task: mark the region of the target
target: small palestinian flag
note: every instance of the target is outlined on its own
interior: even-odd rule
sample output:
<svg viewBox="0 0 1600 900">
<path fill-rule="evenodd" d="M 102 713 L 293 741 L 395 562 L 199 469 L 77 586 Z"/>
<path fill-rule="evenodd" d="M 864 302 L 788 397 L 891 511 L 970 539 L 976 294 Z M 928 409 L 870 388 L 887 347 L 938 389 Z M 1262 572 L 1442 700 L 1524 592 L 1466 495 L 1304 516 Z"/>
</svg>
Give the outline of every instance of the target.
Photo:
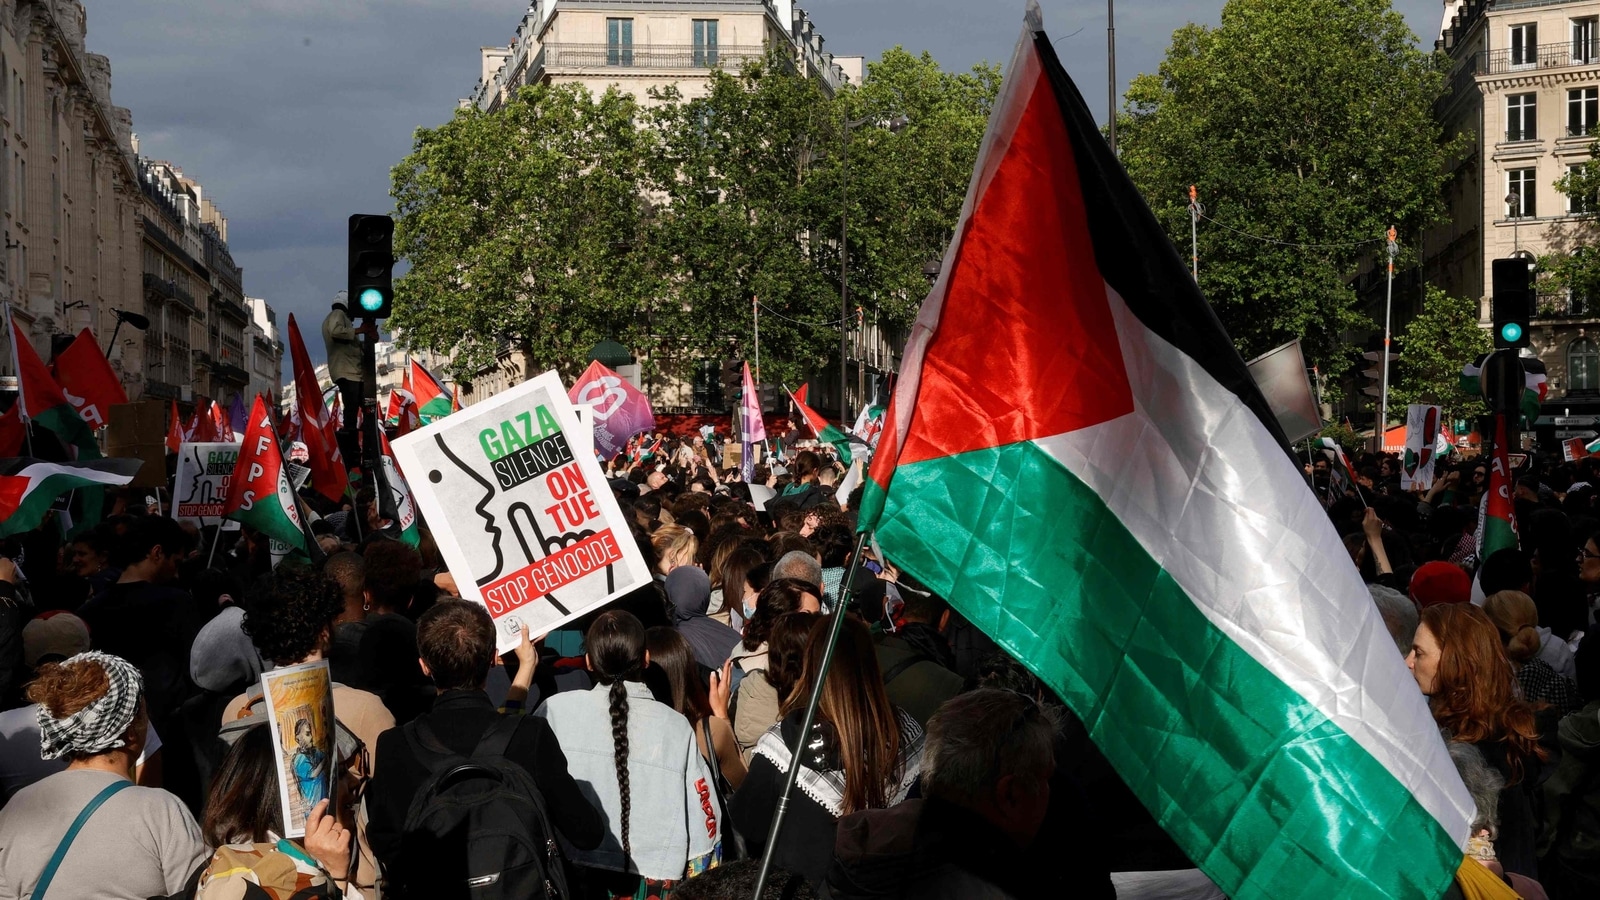
<svg viewBox="0 0 1600 900">
<path fill-rule="evenodd" d="M 22 423 L 32 422 L 55 434 L 65 445 L 75 448 L 79 459 L 98 459 L 102 456 L 91 429 L 55 380 L 12 315 L 10 304 L 5 304 L 14 361 L 19 375 L 18 409 Z"/>
<path fill-rule="evenodd" d="M 850 444 L 863 442 L 833 425 L 804 402 L 808 385 L 802 385 L 801 390 L 790 394 L 798 410 L 819 441 L 833 445 L 842 461 L 847 467 L 853 460 Z"/>
<path fill-rule="evenodd" d="M 1480 865 L 1463 853 L 1474 809 L 1434 721 L 1327 515 L 1310 492 L 1273 413 L 1169 238 L 1120 164 L 1057 57 L 1035 3 L 1029 3 L 1026 29 L 1008 66 L 944 266 L 915 321 L 858 515 L 891 561 L 943 598 L 1065 700 L 1122 779 L 1193 862 L 1233 900 L 1321 896 L 1360 900 L 1440 897 L 1458 870 Z"/>
<path fill-rule="evenodd" d="M 446 417 L 453 411 L 450 397 L 446 393 L 441 382 L 425 367 L 418 360 L 410 359 L 409 381 L 411 391 L 416 400 L 419 417 L 424 424 L 430 423 L 436 419 Z"/>
<path fill-rule="evenodd" d="M 302 551 L 306 551 L 306 539 L 295 496 L 281 455 L 272 420 L 260 395 L 255 398 L 234 471 L 230 479 L 223 517 L 238 521 L 282 543 Z"/>
<path fill-rule="evenodd" d="M 170 404 L 168 430 L 165 443 L 167 454 L 172 455 L 178 454 L 181 450 L 181 446 L 186 438 L 181 416 L 176 400 L 172 400 Z"/>
<path fill-rule="evenodd" d="M 1522 415 L 1529 428 L 1538 419 L 1541 405 L 1547 395 L 1549 386 L 1546 367 L 1542 360 L 1532 357 L 1520 357 L 1525 373 L 1525 388 L 1520 403 Z M 1482 367 L 1489 354 L 1484 354 L 1464 367 L 1459 382 L 1460 390 L 1473 396 L 1481 396 L 1481 373 Z"/>
<path fill-rule="evenodd" d="M 1514 503 L 1512 497 L 1513 482 L 1509 461 L 1509 449 L 1506 445 L 1506 417 L 1497 415 L 1495 440 L 1490 466 L 1487 491 L 1480 503 L 1480 514 L 1477 536 L 1480 561 L 1499 550 L 1518 547 L 1518 537 Z"/>
<path fill-rule="evenodd" d="M 143 464 L 141 460 L 122 458 L 74 462 L 47 462 L 29 458 L 0 459 L 0 538 L 30 531 L 39 526 L 57 498 L 74 490 L 125 486 L 135 477 Z"/>
</svg>

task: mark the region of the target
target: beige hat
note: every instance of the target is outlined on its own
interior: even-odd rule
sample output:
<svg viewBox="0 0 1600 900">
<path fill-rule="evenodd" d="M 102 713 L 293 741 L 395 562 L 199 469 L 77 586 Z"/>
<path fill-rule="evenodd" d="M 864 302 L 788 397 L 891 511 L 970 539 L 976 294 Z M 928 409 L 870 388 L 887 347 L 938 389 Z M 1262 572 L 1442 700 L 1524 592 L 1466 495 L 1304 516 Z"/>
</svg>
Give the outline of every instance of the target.
<svg viewBox="0 0 1600 900">
<path fill-rule="evenodd" d="M 75 615 L 62 611 L 50 611 L 39 615 L 25 625 L 22 635 L 25 665 L 35 669 L 45 657 L 68 658 L 89 651 L 91 644 L 89 630 L 85 622 Z"/>
</svg>

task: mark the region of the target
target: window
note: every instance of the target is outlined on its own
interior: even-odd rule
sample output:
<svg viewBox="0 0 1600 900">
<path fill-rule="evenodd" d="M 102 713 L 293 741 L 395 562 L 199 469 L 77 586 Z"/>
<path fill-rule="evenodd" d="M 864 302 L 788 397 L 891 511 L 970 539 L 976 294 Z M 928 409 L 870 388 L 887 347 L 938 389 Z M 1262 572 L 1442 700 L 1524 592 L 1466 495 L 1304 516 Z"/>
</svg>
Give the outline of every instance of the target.
<svg viewBox="0 0 1600 900">
<path fill-rule="evenodd" d="M 607 18 L 607 66 L 633 66 L 633 18 Z"/>
<path fill-rule="evenodd" d="M 1508 198 L 1508 216 L 1512 218 L 1530 218 L 1536 216 L 1536 169 L 1532 168 L 1510 170 L 1508 174 Z"/>
<path fill-rule="evenodd" d="M 697 67 L 712 67 L 718 64 L 718 20 L 696 19 L 693 23 L 693 65 Z"/>
<path fill-rule="evenodd" d="M 1591 214 L 1600 209 L 1600 204 L 1596 203 L 1597 198 L 1591 194 L 1567 194 L 1567 214 Z M 1576 178 L 1583 168 L 1580 164 L 1567 167 L 1568 178 Z"/>
<path fill-rule="evenodd" d="M 1568 114 L 1567 133 L 1569 137 L 1577 137 L 1589 135 L 1600 119 L 1600 88 L 1594 87 L 1571 89 L 1567 92 Z"/>
<path fill-rule="evenodd" d="M 1569 390 L 1593 390 L 1600 389 L 1600 347 L 1588 338 L 1579 338 L 1569 345 L 1567 356 Z"/>
<path fill-rule="evenodd" d="M 1508 94 L 1506 120 L 1507 126 L 1506 141 L 1526 141 L 1536 139 L 1536 94 L 1532 93 Z"/>
<path fill-rule="evenodd" d="M 1532 23 L 1511 26 L 1509 38 L 1510 52 L 1510 63 L 1512 67 L 1535 66 L 1538 61 L 1537 26 Z"/>
<path fill-rule="evenodd" d="M 1587 63 L 1595 61 L 1597 57 L 1597 26 L 1600 22 L 1595 16 L 1571 20 L 1571 37 L 1572 41 L 1571 54 L 1572 62 Z"/>
</svg>

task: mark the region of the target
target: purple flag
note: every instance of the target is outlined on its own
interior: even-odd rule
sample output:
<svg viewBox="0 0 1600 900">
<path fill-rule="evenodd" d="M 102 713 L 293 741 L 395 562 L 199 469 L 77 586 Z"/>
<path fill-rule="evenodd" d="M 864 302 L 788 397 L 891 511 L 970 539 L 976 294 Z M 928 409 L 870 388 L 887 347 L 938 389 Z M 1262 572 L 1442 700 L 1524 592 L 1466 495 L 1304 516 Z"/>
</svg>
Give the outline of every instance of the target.
<svg viewBox="0 0 1600 900">
<path fill-rule="evenodd" d="M 741 442 L 742 446 L 741 475 L 747 483 L 753 476 L 753 448 L 766 440 L 763 415 L 749 365 L 747 360 L 743 367 L 743 376 L 741 407 Z"/>
<path fill-rule="evenodd" d="M 624 451 L 628 440 L 635 435 L 653 429 L 656 419 L 646 396 L 616 373 L 595 360 L 577 380 L 569 392 L 569 398 L 576 403 L 593 407 L 595 447 L 608 460 Z"/>
<path fill-rule="evenodd" d="M 248 421 L 248 411 L 245 407 L 242 394 L 236 393 L 230 405 L 229 414 L 230 425 L 234 433 L 242 438 L 247 429 Z"/>
</svg>

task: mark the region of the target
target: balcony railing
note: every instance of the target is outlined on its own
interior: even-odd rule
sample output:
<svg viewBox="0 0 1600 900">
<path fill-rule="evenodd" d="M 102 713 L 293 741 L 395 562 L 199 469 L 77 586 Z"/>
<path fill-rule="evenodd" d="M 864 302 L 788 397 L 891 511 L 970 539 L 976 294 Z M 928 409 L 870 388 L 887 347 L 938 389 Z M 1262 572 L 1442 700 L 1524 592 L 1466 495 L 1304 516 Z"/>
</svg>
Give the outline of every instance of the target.
<svg viewBox="0 0 1600 900">
<path fill-rule="evenodd" d="M 586 43 L 550 43 L 542 46 L 535 63 L 533 80 L 539 78 L 543 71 L 558 69 L 634 68 L 639 69 L 709 69 L 719 65 L 736 70 L 744 61 L 764 58 L 766 47 L 759 45 L 626 44 Z"/>
<path fill-rule="evenodd" d="M 1487 53 L 1487 57 L 1479 67 L 1479 73 L 1497 75 L 1529 71 L 1584 67 L 1600 67 L 1600 48 L 1596 42 L 1570 41 L 1543 44 L 1536 47 L 1494 50 Z"/>
<path fill-rule="evenodd" d="M 225 297 L 219 296 L 211 300 L 212 308 L 223 314 L 228 315 L 243 324 L 248 324 L 250 320 L 249 310 L 242 304 Z"/>
<path fill-rule="evenodd" d="M 1534 319 L 1572 319 L 1600 317 L 1600 298 L 1593 298 L 1580 295 L 1569 296 L 1563 294 L 1539 296 L 1536 304 Z"/>
<path fill-rule="evenodd" d="M 1523 128 L 1521 129 L 1513 129 L 1506 132 L 1505 140 L 1509 143 L 1522 142 L 1529 142 L 1538 140 L 1535 128 Z"/>
</svg>

